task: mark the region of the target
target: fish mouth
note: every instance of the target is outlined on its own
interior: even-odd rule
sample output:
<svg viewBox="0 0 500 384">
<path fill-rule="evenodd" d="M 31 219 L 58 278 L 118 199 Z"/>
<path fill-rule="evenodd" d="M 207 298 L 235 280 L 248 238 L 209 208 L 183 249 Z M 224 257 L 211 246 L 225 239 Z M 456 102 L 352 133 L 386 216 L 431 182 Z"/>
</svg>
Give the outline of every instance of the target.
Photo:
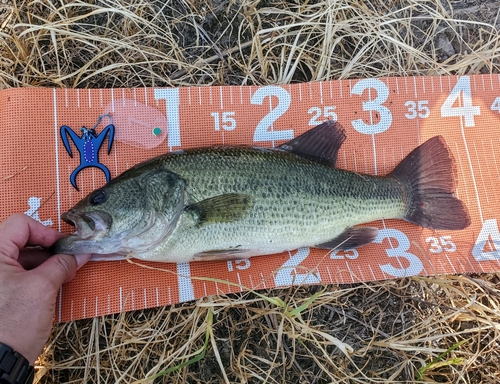
<svg viewBox="0 0 500 384">
<path fill-rule="evenodd" d="M 76 234 L 80 239 L 87 240 L 99 240 L 108 234 L 112 223 L 112 217 L 107 213 L 102 211 L 86 212 L 88 213 L 76 212 L 71 210 L 61 215 L 61 219 L 71 225 L 76 227 Z"/>
</svg>

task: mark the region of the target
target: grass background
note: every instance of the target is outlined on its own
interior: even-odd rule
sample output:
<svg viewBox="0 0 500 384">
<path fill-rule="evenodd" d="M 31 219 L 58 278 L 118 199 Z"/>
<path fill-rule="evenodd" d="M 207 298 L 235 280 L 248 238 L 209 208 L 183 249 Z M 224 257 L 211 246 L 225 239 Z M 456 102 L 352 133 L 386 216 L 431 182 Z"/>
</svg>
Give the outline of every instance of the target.
<svg viewBox="0 0 500 384">
<path fill-rule="evenodd" d="M 0 90 L 12 87 L 54 87 L 83 88 L 210 85 L 262 85 L 366 77 L 499 73 L 499 3 L 486 1 L 360 0 L 317 1 L 199 0 L 159 1 L 135 0 L 73 1 L 59 0 L 0 0 Z M 105 383 L 153 382 L 180 383 L 366 383 L 397 382 L 500 383 L 500 274 L 418 277 L 355 285 L 303 287 L 211 297 L 184 304 L 58 324 L 37 364 L 36 382 Z"/>
</svg>

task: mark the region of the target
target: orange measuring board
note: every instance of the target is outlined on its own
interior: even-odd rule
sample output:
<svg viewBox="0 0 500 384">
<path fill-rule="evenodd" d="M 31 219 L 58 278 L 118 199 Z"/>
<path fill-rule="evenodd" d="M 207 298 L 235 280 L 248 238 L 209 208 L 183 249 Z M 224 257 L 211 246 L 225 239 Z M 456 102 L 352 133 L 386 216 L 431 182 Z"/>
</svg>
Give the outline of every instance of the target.
<svg viewBox="0 0 500 384">
<path fill-rule="evenodd" d="M 305 248 L 281 254 L 241 260 L 174 264 L 137 261 L 133 264 L 126 261 L 94 261 L 84 266 L 74 281 L 61 287 L 55 320 L 64 321 L 176 303 L 214 294 L 301 284 L 349 283 L 407 276 L 470 272 L 500 271 L 500 205 L 496 196 L 500 181 L 500 75 L 438 77 L 405 77 L 315 82 L 289 85 L 119 89 L 9 89 L 0 92 L 0 137 L 3 148 L 0 155 L 1 221 L 14 212 L 24 212 L 44 224 L 70 234 L 73 228 L 60 220 L 60 215 L 89 193 L 136 163 L 166 152 L 200 146 L 244 144 L 272 147 L 291 139 L 327 119 L 339 120 L 346 130 L 347 138 L 339 152 L 338 167 L 376 175 L 388 174 L 412 149 L 437 134 L 444 137 L 456 160 L 458 183 L 456 194 L 468 207 L 473 222 L 468 229 L 457 231 L 429 230 L 398 220 L 385 220 L 369 224 L 379 228 L 379 234 L 373 243 L 358 249 L 334 252 Z"/>
</svg>

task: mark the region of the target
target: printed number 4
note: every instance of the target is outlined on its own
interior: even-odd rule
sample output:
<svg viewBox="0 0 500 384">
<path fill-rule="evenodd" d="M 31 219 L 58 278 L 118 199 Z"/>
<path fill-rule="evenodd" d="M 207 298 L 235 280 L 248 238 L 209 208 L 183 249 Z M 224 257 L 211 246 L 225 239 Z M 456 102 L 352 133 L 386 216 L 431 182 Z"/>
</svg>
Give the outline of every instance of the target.
<svg viewBox="0 0 500 384">
<path fill-rule="evenodd" d="M 461 76 L 449 95 L 441 107 L 441 117 L 463 117 L 465 121 L 465 127 L 471 127 L 475 126 L 474 117 L 476 115 L 480 115 L 480 107 L 472 104 L 470 77 L 468 76 Z M 458 107 L 453 105 L 458 102 Z"/>
<path fill-rule="evenodd" d="M 490 219 L 484 221 L 483 226 L 477 238 L 474 246 L 472 250 L 472 254 L 477 262 L 482 261 L 496 260 L 500 259 L 500 233 L 496 219 Z M 489 243 L 491 251 L 485 251 L 485 246 Z"/>
</svg>

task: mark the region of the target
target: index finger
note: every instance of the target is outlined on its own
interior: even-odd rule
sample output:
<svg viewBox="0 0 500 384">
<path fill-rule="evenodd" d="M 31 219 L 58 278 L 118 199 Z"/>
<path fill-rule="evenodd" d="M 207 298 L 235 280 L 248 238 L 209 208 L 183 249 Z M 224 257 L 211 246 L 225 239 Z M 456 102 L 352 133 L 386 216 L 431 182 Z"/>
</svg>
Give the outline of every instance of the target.
<svg viewBox="0 0 500 384">
<path fill-rule="evenodd" d="M 19 213 L 11 216 L 1 223 L 0 224 L 0 240 L 10 242 L 19 248 L 23 248 L 27 245 L 38 245 L 44 247 L 49 247 L 57 240 L 65 236 L 56 230 L 45 226 L 24 214 Z"/>
</svg>

